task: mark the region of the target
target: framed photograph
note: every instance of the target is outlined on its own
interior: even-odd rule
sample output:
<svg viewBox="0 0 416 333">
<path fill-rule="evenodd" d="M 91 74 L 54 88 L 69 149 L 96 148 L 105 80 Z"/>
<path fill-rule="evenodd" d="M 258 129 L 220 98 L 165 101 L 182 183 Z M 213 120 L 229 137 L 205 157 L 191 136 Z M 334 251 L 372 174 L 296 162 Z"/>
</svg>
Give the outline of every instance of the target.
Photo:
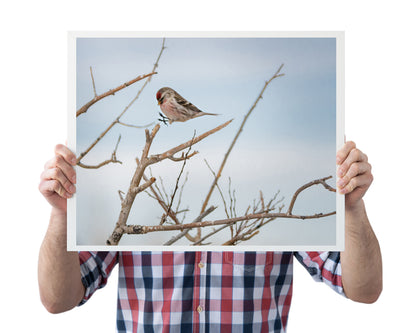
<svg viewBox="0 0 416 333">
<path fill-rule="evenodd" d="M 144 250 L 191 251 L 225 250 L 230 251 L 313 251 L 344 250 L 344 197 L 336 192 L 336 152 L 344 143 L 344 32 L 69 32 L 68 37 L 68 147 L 77 154 L 77 193 L 68 202 L 68 250 L 109 251 L 140 251 Z"/>
</svg>

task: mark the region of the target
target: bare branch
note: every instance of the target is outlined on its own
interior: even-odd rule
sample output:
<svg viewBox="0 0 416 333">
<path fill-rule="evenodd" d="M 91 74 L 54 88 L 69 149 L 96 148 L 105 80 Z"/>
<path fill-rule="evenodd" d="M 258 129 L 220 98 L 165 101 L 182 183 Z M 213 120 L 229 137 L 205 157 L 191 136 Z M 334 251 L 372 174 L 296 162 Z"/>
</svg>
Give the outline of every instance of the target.
<svg viewBox="0 0 416 333">
<path fill-rule="evenodd" d="M 291 214 L 296 200 L 299 194 L 306 189 L 314 185 L 320 184 L 324 186 L 327 190 L 335 192 L 336 190 L 334 189 L 326 183 L 326 179 L 327 180 L 333 177 L 332 176 L 328 176 L 328 177 L 323 178 L 312 181 L 300 187 L 294 194 L 291 201 L 288 209 L 287 214 Z"/>
<path fill-rule="evenodd" d="M 126 226 L 126 233 L 131 234 L 145 234 L 150 232 L 165 231 L 180 230 L 182 231 L 188 229 L 211 226 L 228 224 L 234 223 L 240 221 L 253 219 L 276 218 L 303 219 L 301 220 L 309 219 L 313 219 L 320 218 L 332 215 L 336 213 L 335 211 L 328 213 L 319 213 L 312 215 L 290 215 L 283 213 L 273 213 L 251 214 L 244 216 L 227 219 L 216 220 L 212 221 L 195 222 L 186 224 L 176 225 L 162 225 L 150 226 L 132 225 Z"/>
<path fill-rule="evenodd" d="M 183 231 L 177 235 L 173 237 L 168 241 L 163 245 L 171 245 L 186 235 L 189 231 L 189 229 Z M 218 207 L 212 206 L 210 206 L 207 210 L 198 216 L 193 222 L 198 222 L 200 221 L 216 209 Z"/>
<path fill-rule="evenodd" d="M 228 219 L 230 216 L 227 209 L 227 205 L 225 201 L 224 196 L 221 189 L 218 184 L 217 182 L 216 185 L 216 186 L 219 192 L 223 202 L 225 213 Z M 209 170 L 210 170 L 214 177 L 216 177 L 215 173 L 208 163 L 206 159 L 204 159 L 205 162 Z"/>
<path fill-rule="evenodd" d="M 185 185 L 188 180 L 189 172 L 187 172 L 185 178 L 185 179 L 182 184 L 180 191 L 178 200 L 176 210 L 177 214 L 179 211 L 179 209 L 181 205 L 181 201 L 183 192 Z"/>
<path fill-rule="evenodd" d="M 139 75 L 139 76 L 113 89 L 109 90 L 109 91 L 98 96 L 97 95 L 83 106 L 76 112 L 76 117 L 86 112 L 89 108 L 90 107 L 100 100 L 111 95 L 113 95 L 117 92 L 143 79 L 151 76 L 155 74 L 157 74 L 157 72 L 153 72 L 143 75 Z M 96 95 L 95 88 L 95 84 L 93 80 L 94 90 L 94 91 Z M 92 71 L 91 74 L 92 76 Z"/>
<path fill-rule="evenodd" d="M 167 157 L 171 160 L 175 162 L 184 161 L 182 160 L 188 159 L 193 156 L 199 153 L 198 151 L 195 151 L 189 154 L 186 154 L 186 157 L 182 152 L 181 157 L 177 157 L 171 156 L 173 157 Z"/>
<path fill-rule="evenodd" d="M 283 76 L 285 74 L 279 74 L 284 64 L 282 64 L 274 74 L 265 84 L 259 95 L 254 103 L 250 109 L 245 116 L 238 130 L 227 151 L 225 154 L 222 162 L 214 180 L 209 190 L 201 209 L 201 212 L 203 212 L 208 204 L 210 198 L 218 180 L 221 176 L 223 170 L 229 156 L 237 140 L 240 135 L 247 120 L 250 115 L 257 105 L 258 101 L 263 98 L 263 94 L 267 87 L 275 78 Z M 198 234 L 200 238 L 200 231 L 199 229 Z"/>
<path fill-rule="evenodd" d="M 90 65 L 90 71 L 92 82 L 94 94 L 94 97 L 97 97 L 96 86 L 95 88 L 95 83 L 92 70 L 92 68 Z"/>
<path fill-rule="evenodd" d="M 88 169 L 96 169 L 101 168 L 101 167 L 110 163 L 117 163 L 122 164 L 122 162 L 118 160 L 117 161 L 116 153 L 119 143 L 121 139 L 121 135 L 119 135 L 119 137 L 114 150 L 113 150 L 111 158 L 102 162 L 97 165 L 92 165 L 94 166 L 88 165 L 86 165 L 80 162 L 78 164 L 80 167 Z"/>
<path fill-rule="evenodd" d="M 256 235 L 261 231 L 257 230 L 256 231 L 250 234 L 246 234 L 246 233 L 238 235 L 237 235 L 231 239 L 221 245 L 227 246 L 231 245 L 235 245 L 240 241 L 245 241 L 250 239 Z"/>
<path fill-rule="evenodd" d="M 113 163 L 117 163 L 122 164 L 122 162 L 112 158 L 107 160 L 106 160 L 96 165 L 87 165 L 80 162 L 79 161 L 78 166 L 87 169 L 98 169 L 108 164 Z"/>
<path fill-rule="evenodd" d="M 202 134 L 197 137 L 186 142 L 160 154 L 153 155 L 149 157 L 149 164 L 153 164 L 163 160 L 171 157 L 178 152 L 189 147 L 189 146 L 199 142 L 200 141 L 214 133 L 222 129 L 230 124 L 233 120 L 233 119 L 230 120 L 220 125 L 215 128 L 208 131 Z"/>
<path fill-rule="evenodd" d="M 149 127 L 154 124 L 154 122 L 144 125 L 135 125 L 124 123 L 118 120 L 117 123 L 123 126 L 135 128 L 140 129 Z"/>
<path fill-rule="evenodd" d="M 81 160 L 81 159 L 85 157 L 92 149 L 111 129 L 114 125 L 118 123 L 120 119 L 133 104 L 139 97 L 146 86 L 151 80 L 152 76 L 153 75 L 149 75 L 146 80 L 136 95 L 124 109 L 116 119 L 103 131 L 99 137 L 95 139 L 93 143 L 83 152 L 81 153 L 77 159 L 77 163 L 78 165 Z M 153 68 L 152 73 L 155 73 L 155 69 L 158 67 L 158 63 L 163 51 L 166 47 L 164 46 L 165 42 L 165 38 L 164 40 L 163 38 L 162 47 L 159 53 L 156 63 L 155 63 Z"/>
<path fill-rule="evenodd" d="M 164 202 L 168 203 L 169 201 L 169 196 L 166 189 L 164 185 L 164 182 L 162 177 L 159 177 L 160 180 L 161 190 L 156 186 L 158 185 L 154 186 L 156 187 L 158 191 L 160 196 L 163 197 L 164 197 Z"/>
<path fill-rule="evenodd" d="M 197 241 L 192 244 L 193 246 L 200 245 L 207 239 L 217 233 L 228 227 L 231 227 L 233 224 L 228 225 L 226 224 L 212 231 L 212 232 L 201 238 Z"/>
<path fill-rule="evenodd" d="M 191 140 L 191 144 L 185 154 L 182 153 L 182 158 L 180 159 L 176 159 L 176 161 L 182 161 L 183 159 L 183 163 L 181 169 L 177 178 L 174 190 L 169 203 L 168 208 L 167 215 L 171 210 L 171 208 L 177 191 L 179 187 L 179 182 L 185 167 L 187 159 L 192 147 L 192 144 L 196 134 L 196 133 L 195 129 L 194 132 L 193 136 Z M 160 224 L 162 224 L 166 221 L 166 217 L 161 220 Z M 172 160 L 173 156 L 169 158 Z"/>
<path fill-rule="evenodd" d="M 259 203 L 254 205 L 254 207 L 261 205 L 262 211 L 249 214 L 250 206 L 246 211 L 245 215 L 243 216 L 211 221 L 193 221 L 192 223 L 177 225 L 153 226 L 128 226 L 125 232 L 130 233 L 137 233 L 142 234 L 150 232 L 173 230 L 182 230 L 180 236 L 186 235 L 188 231 L 194 228 L 199 228 L 218 225 L 222 225 L 222 227 L 218 228 L 202 238 L 200 238 L 193 243 L 193 245 L 199 245 L 209 237 L 229 226 L 237 225 L 235 235 L 222 245 L 234 245 L 240 242 L 249 240 L 260 232 L 260 228 L 277 218 L 306 219 L 315 219 L 333 215 L 337 212 L 321 213 L 310 215 L 295 215 L 291 213 L 281 213 L 283 205 L 279 208 L 279 213 L 270 213 L 275 209 L 275 205 L 281 202 L 282 199 L 277 200 L 278 191 L 266 205 L 264 200 L 263 193 L 260 191 Z M 331 177 L 326 177 L 315 181 L 310 182 L 300 187 L 296 192 L 297 193 L 311 186 L 315 183 L 324 182 Z M 294 196 L 296 201 L 296 196 Z"/>
<path fill-rule="evenodd" d="M 133 192 L 136 194 L 137 194 L 143 191 L 153 184 L 156 180 L 157 179 L 153 177 L 151 178 L 143 184 L 137 187 L 133 188 Z"/>
<path fill-rule="evenodd" d="M 210 130 L 161 154 L 148 156 L 151 144 L 160 127 L 159 123 L 154 127 L 151 133 L 147 129 L 145 130 L 146 142 L 140 159 L 136 159 L 137 167 L 130 183 L 130 187 L 122 204 L 122 206 L 117 223 L 111 236 L 107 240 L 107 245 L 117 245 L 126 229 L 126 223 L 132 206 L 137 194 L 135 188 L 138 187 L 144 175 L 145 169 L 151 165 L 159 162 L 170 157 L 184 149 L 188 148 L 198 142 L 220 130 L 227 126 L 232 120 L 230 120 Z"/>
</svg>

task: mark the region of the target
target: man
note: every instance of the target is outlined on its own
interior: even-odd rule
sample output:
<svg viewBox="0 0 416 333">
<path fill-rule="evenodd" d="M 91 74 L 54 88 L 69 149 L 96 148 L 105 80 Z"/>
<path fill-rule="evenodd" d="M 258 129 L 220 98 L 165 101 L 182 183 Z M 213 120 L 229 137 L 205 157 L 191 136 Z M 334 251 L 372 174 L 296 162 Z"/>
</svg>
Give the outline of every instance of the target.
<svg viewBox="0 0 416 333">
<path fill-rule="evenodd" d="M 75 155 L 65 146 L 57 144 L 54 158 L 46 163 L 39 187 L 40 191 L 51 205 L 52 209 L 49 226 L 40 250 L 39 263 L 39 283 L 41 299 L 45 307 L 52 313 L 63 312 L 85 302 L 95 290 L 104 286 L 114 265 L 119 263 L 119 286 L 117 326 L 119 332 L 164 331 L 185 332 L 214 331 L 285 332 L 292 292 L 293 255 L 299 260 L 316 280 L 323 281 L 339 293 L 355 301 L 367 303 L 375 302 L 382 291 L 382 265 L 380 249 L 366 214 L 363 198 L 373 179 L 367 156 L 358 149 L 353 142 L 347 142 L 338 152 L 336 158 L 339 179 L 337 186 L 340 193 L 345 195 L 345 248 L 344 252 L 192 252 L 66 252 L 66 200 L 75 193 L 76 176 L 73 167 L 76 163 Z"/>
</svg>

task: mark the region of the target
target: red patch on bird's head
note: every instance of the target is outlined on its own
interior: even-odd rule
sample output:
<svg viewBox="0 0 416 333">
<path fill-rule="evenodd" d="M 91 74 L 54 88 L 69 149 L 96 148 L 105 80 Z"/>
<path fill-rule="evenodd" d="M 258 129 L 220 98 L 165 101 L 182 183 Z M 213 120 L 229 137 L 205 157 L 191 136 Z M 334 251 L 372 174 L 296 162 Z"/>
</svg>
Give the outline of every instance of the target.
<svg viewBox="0 0 416 333">
<path fill-rule="evenodd" d="M 159 100 L 161 99 L 161 95 L 162 95 L 160 91 L 158 91 L 156 95 L 156 99 Z"/>
</svg>

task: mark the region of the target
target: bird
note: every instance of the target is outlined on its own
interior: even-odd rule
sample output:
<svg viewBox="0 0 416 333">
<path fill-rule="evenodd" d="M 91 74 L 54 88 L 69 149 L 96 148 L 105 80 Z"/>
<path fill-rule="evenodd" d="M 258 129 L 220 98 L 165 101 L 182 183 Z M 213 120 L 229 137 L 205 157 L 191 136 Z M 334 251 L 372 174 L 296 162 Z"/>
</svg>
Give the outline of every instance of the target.
<svg viewBox="0 0 416 333">
<path fill-rule="evenodd" d="M 217 115 L 219 114 L 203 112 L 194 105 L 185 99 L 180 95 L 173 89 L 168 87 L 162 87 L 156 94 L 156 98 L 163 114 L 159 113 L 162 118 L 158 119 L 166 124 L 167 120 L 170 124 L 175 121 L 180 122 L 184 122 L 191 119 L 201 116 L 206 115 Z"/>
</svg>

